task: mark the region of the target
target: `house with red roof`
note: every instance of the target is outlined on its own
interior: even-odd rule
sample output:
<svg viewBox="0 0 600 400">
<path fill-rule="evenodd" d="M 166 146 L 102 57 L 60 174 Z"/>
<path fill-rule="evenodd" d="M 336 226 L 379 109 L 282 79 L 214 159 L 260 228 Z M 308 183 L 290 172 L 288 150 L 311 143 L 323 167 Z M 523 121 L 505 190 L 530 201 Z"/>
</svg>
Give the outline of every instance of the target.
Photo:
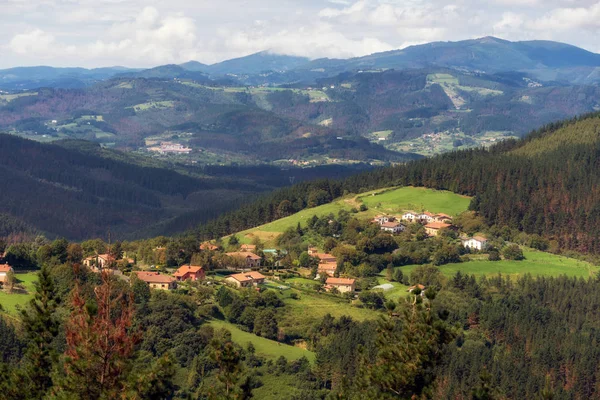
<svg viewBox="0 0 600 400">
<path fill-rule="evenodd" d="M 260 273 L 256 271 L 250 271 L 250 272 L 234 274 L 227 277 L 225 280 L 226 281 L 238 287 L 243 287 L 256 286 L 265 282 L 266 277 Z"/>
<path fill-rule="evenodd" d="M 235 258 L 244 260 L 245 262 L 246 268 L 250 269 L 253 268 L 257 268 L 261 266 L 262 258 L 250 252 L 244 252 L 240 251 L 238 252 L 232 252 L 226 253 L 227 256 Z"/>
<path fill-rule="evenodd" d="M 0 283 L 4 283 L 9 272 L 14 272 L 13 268 L 8 264 L 0 264 Z"/>
<path fill-rule="evenodd" d="M 114 261 L 114 257 L 108 254 L 98 254 L 100 255 L 91 256 L 84 259 L 83 262 L 84 265 L 90 268 L 95 272 L 99 272 L 103 269 L 109 268 Z"/>
<path fill-rule="evenodd" d="M 173 275 L 177 281 L 184 281 L 189 280 L 194 281 L 203 280 L 205 277 L 205 272 L 202 266 L 195 266 L 189 265 L 185 266 L 185 265 L 179 268 Z"/>
<path fill-rule="evenodd" d="M 480 250 L 478 251 L 486 250 L 488 246 L 488 239 L 482 236 L 481 236 L 475 235 L 477 236 L 469 237 L 462 237 L 461 239 L 462 245 L 466 248 L 473 250 Z"/>
<path fill-rule="evenodd" d="M 335 287 L 340 293 L 355 292 L 356 279 L 340 278 L 331 277 L 326 279 L 325 289 L 329 291 L 330 290 Z"/>
<path fill-rule="evenodd" d="M 147 283 L 151 289 L 165 290 L 172 290 L 176 288 L 176 280 L 175 278 L 165 274 L 161 274 L 160 272 L 138 271 L 134 272 L 137 278 Z"/>
<path fill-rule="evenodd" d="M 200 250 L 207 251 L 215 251 L 219 249 L 220 248 L 216 245 L 209 242 L 205 242 L 200 245 Z"/>
<path fill-rule="evenodd" d="M 430 236 L 438 236 L 441 230 L 444 229 L 450 228 L 452 225 L 446 223 L 438 222 L 432 222 L 426 225 L 425 224 L 425 229 L 426 233 Z"/>
</svg>

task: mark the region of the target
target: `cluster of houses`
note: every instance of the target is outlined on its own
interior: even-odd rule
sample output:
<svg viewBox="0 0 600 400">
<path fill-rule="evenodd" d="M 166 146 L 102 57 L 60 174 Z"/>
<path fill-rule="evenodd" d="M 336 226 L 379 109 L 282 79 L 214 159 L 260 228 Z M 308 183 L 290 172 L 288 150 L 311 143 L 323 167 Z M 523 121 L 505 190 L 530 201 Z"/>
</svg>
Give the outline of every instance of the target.
<svg viewBox="0 0 600 400">
<path fill-rule="evenodd" d="M 412 211 L 407 211 L 399 218 L 394 216 L 382 215 L 376 217 L 372 220 L 379 225 L 381 230 L 393 234 L 397 234 L 403 232 L 407 227 L 403 223 L 419 223 L 425 226 L 426 233 L 430 236 L 437 236 L 442 229 L 451 228 L 452 226 L 452 216 L 442 213 L 434 214 L 426 211 L 421 213 L 419 213 Z"/>
<path fill-rule="evenodd" d="M 407 211 L 399 218 L 393 216 L 383 215 L 377 216 L 372 220 L 379 225 L 382 231 L 388 232 L 393 234 L 397 234 L 404 231 L 407 227 L 400 221 L 411 223 L 418 223 L 423 224 L 427 235 L 434 237 L 439 235 L 442 229 L 452 229 L 452 218 L 449 214 L 439 213 L 436 214 L 425 211 L 420 213 L 412 211 Z M 461 236 L 461 242 L 464 247 L 472 250 L 485 251 L 488 247 L 488 239 L 482 236 L 466 237 L 468 236 Z"/>
</svg>

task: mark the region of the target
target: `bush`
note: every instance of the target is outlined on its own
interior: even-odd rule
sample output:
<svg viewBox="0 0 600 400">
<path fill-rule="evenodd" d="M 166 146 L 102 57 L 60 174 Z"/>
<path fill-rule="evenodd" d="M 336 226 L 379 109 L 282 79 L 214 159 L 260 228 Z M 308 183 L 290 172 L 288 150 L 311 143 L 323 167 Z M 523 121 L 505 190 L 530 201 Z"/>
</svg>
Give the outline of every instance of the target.
<svg viewBox="0 0 600 400">
<path fill-rule="evenodd" d="M 364 203 L 362 204 L 361 205 L 359 209 L 362 213 L 363 212 L 368 210 L 368 208 Z"/>
<path fill-rule="evenodd" d="M 299 295 L 297 293 L 293 292 L 294 293 L 291 293 L 289 297 L 292 299 L 297 300 L 299 300 Z"/>
<path fill-rule="evenodd" d="M 500 254 L 497 250 L 493 250 L 489 252 L 488 259 L 490 261 L 500 261 L 501 259 Z"/>
<path fill-rule="evenodd" d="M 506 259 L 511 260 L 522 260 L 525 258 L 522 250 L 519 246 L 515 244 L 513 244 L 506 246 L 503 250 L 503 254 Z"/>
</svg>

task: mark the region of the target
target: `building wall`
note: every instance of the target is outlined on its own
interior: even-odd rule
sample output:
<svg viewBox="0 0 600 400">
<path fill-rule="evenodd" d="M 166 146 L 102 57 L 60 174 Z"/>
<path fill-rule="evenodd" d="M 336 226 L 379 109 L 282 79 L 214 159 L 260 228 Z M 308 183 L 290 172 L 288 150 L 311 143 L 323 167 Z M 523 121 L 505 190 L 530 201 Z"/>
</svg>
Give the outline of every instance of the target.
<svg viewBox="0 0 600 400">
<path fill-rule="evenodd" d="M 354 286 L 348 285 L 332 285 L 337 288 L 340 293 L 354 292 Z"/>
</svg>

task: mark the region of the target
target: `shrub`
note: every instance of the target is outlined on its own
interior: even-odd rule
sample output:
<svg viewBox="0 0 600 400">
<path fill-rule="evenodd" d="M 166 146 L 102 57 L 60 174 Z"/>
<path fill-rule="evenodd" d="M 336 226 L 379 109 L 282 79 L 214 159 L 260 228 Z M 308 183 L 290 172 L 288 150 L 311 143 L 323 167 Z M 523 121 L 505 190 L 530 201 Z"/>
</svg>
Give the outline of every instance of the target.
<svg viewBox="0 0 600 400">
<path fill-rule="evenodd" d="M 506 259 L 511 260 L 522 260 L 525 258 L 522 250 L 519 246 L 515 244 L 513 244 L 506 246 L 503 250 L 503 254 Z"/>
</svg>

